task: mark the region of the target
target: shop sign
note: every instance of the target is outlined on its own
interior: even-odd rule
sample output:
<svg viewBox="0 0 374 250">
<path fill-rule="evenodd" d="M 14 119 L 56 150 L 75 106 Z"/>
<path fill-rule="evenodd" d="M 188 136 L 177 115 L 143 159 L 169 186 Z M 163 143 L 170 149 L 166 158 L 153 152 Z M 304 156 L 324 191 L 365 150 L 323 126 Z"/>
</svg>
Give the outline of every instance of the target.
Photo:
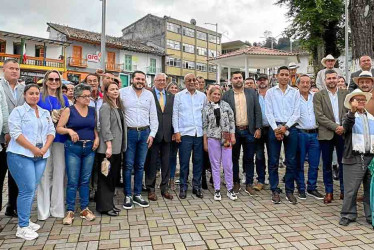
<svg viewBox="0 0 374 250">
<path fill-rule="evenodd" d="M 99 63 L 101 58 L 101 52 L 96 52 L 96 54 L 87 54 L 87 60 L 88 62 Z"/>
</svg>

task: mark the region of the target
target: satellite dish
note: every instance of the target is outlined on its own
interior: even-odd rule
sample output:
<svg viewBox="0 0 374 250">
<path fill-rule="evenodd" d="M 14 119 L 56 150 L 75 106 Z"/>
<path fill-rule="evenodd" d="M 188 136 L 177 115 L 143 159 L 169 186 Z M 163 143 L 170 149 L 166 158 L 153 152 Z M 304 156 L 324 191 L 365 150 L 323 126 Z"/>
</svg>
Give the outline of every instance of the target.
<svg viewBox="0 0 374 250">
<path fill-rule="evenodd" d="M 196 25 L 196 20 L 195 19 L 191 19 L 190 23 L 193 25 Z"/>
</svg>

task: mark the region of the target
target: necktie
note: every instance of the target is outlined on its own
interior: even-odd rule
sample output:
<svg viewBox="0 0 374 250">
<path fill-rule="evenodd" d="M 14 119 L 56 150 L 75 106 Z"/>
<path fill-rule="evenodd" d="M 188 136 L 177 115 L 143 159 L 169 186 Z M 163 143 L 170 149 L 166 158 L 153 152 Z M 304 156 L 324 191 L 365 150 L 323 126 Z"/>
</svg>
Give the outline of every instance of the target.
<svg viewBox="0 0 374 250">
<path fill-rule="evenodd" d="M 163 92 L 160 92 L 160 95 L 159 102 L 162 112 L 164 112 L 165 103 L 164 100 Z"/>
</svg>

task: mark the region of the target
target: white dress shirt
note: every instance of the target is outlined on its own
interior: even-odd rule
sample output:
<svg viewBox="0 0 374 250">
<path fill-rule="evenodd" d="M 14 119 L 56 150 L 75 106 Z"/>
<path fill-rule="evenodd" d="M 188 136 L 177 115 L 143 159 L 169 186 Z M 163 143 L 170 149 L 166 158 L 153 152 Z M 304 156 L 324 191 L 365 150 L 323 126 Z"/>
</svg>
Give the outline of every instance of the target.
<svg viewBox="0 0 374 250">
<path fill-rule="evenodd" d="M 339 124 L 340 124 L 339 113 L 338 90 L 337 90 L 334 95 L 331 91 L 330 92 L 327 88 L 327 92 L 328 92 L 332 107 L 335 120 L 336 123 Z"/>
<path fill-rule="evenodd" d="M 276 86 L 269 89 L 266 94 L 265 99 L 265 113 L 268 121 L 273 130 L 277 129 L 277 122 L 284 123 L 288 127 L 292 127 L 296 123 L 300 116 L 300 96 L 299 91 L 291 87 L 289 85 L 284 93 L 279 87 L 280 86 Z"/>
<path fill-rule="evenodd" d="M 174 133 L 179 133 L 183 136 L 196 136 L 200 137 L 203 136 L 203 132 L 202 111 L 207 99 L 204 93 L 196 90 L 193 95 L 186 89 L 175 95 L 174 102 L 172 124 L 173 122 Z"/>
<path fill-rule="evenodd" d="M 309 92 L 308 96 L 308 100 L 304 100 L 306 99 L 301 95 L 300 96 L 300 117 L 297 122 L 298 124 L 297 128 L 302 129 L 308 130 L 312 129 L 316 129 L 318 126 L 317 127 L 314 111 L 313 104 L 313 100 L 314 94 Z"/>
<path fill-rule="evenodd" d="M 151 91 L 143 89 L 139 97 L 137 95 L 135 91 L 132 86 L 130 86 L 120 89 L 120 97 L 122 101 L 125 111 L 125 115 L 126 125 L 129 127 L 141 127 L 150 126 L 150 136 L 155 137 L 159 126 L 156 107 L 155 100 L 153 95 Z"/>
</svg>

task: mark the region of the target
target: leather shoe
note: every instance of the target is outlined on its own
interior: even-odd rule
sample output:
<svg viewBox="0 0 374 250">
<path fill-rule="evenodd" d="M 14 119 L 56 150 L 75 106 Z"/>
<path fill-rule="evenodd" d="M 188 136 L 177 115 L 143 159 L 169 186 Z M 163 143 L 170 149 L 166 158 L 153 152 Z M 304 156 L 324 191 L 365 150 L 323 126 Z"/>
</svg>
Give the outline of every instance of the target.
<svg viewBox="0 0 374 250">
<path fill-rule="evenodd" d="M 148 195 L 148 200 L 155 201 L 157 201 L 157 194 L 156 196 L 155 192 L 149 192 Z"/>
<path fill-rule="evenodd" d="M 115 206 L 113 206 L 112 210 L 118 212 L 118 213 L 122 210 L 120 209 Z"/>
<path fill-rule="evenodd" d="M 348 218 L 342 217 L 339 222 L 339 225 L 346 226 L 348 226 L 350 223 L 355 221 L 356 220 L 352 220 Z"/>
<path fill-rule="evenodd" d="M 193 192 L 194 195 L 195 193 L 196 197 L 201 198 L 203 198 L 203 194 L 201 190 L 202 189 L 194 189 Z"/>
<path fill-rule="evenodd" d="M 162 196 L 167 199 L 172 200 L 173 199 L 173 195 L 171 194 L 167 191 L 168 192 L 162 193 Z"/>
<path fill-rule="evenodd" d="M 332 202 L 333 198 L 333 194 L 331 193 L 326 193 L 325 197 L 324 198 L 324 202 L 325 204 L 330 203 Z"/>
<path fill-rule="evenodd" d="M 180 191 L 179 195 L 180 199 L 186 199 L 186 192 L 187 194 L 186 190 L 180 190 Z"/>
<path fill-rule="evenodd" d="M 6 207 L 5 215 L 11 217 L 18 217 L 17 210 L 16 210 L 11 207 Z"/>
<path fill-rule="evenodd" d="M 104 214 L 105 214 L 109 216 L 119 216 L 119 213 L 113 210 L 109 210 L 111 211 L 103 212 L 101 213 Z"/>
</svg>

